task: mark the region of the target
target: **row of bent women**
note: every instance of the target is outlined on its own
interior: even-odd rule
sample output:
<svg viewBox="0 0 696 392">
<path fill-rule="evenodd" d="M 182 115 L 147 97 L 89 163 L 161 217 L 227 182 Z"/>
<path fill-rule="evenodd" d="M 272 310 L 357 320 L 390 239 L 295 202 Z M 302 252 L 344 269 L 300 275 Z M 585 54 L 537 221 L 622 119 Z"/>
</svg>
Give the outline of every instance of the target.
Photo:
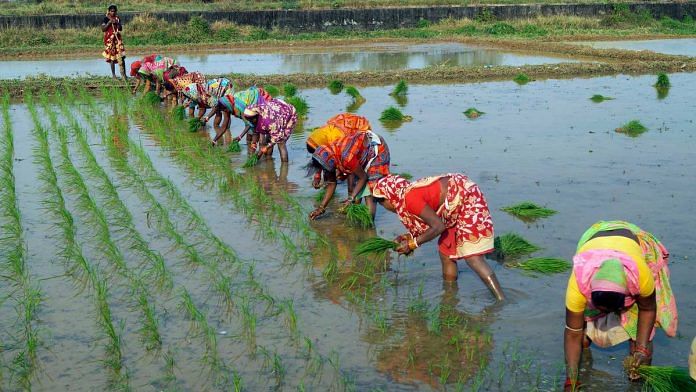
<svg viewBox="0 0 696 392">
<path fill-rule="evenodd" d="M 309 135 L 305 146 L 312 157 L 307 167 L 314 188 L 325 187 L 326 193 L 318 207 L 310 213 L 310 219 L 316 219 L 323 215 L 335 193 L 338 181 L 346 181 L 349 195 L 341 204 L 360 203 L 363 199 L 374 217 L 377 203 L 396 214 L 408 232 L 397 237 L 399 254 L 409 254 L 425 243 L 437 238 L 443 278 L 454 282 L 458 275 L 457 261 L 463 259 L 500 301 L 504 299 L 503 289 L 483 256 L 493 251 L 494 235 L 493 224 L 486 200 L 478 186 L 465 175 L 456 173 L 441 174 L 412 182 L 390 172 L 390 152 L 385 139 L 375 134 L 366 118 L 348 113 L 343 113 L 333 117 Z M 656 327 L 661 327 L 668 336 L 675 336 L 677 327 L 676 303 L 669 282 L 668 251 L 653 235 L 628 222 L 609 221 L 597 223 L 585 232 L 579 242 L 566 292 L 566 320 L 564 340 L 567 366 L 566 390 L 576 389 L 581 352 L 593 343 L 604 348 L 629 340 L 630 354 L 635 364 L 649 364 L 652 356 L 652 342 Z M 146 91 L 154 82 L 156 91 L 165 97 L 186 98 L 192 117 L 198 107 L 198 117 L 205 123 L 215 116 L 215 125 L 220 129 L 213 140 L 214 145 L 230 127 L 230 115 L 244 121 L 245 129 L 234 139 L 238 141 L 246 135 L 250 154 L 269 155 L 277 143 L 283 163 L 288 161 L 286 143 L 297 121 L 294 107 L 280 99 L 273 98 L 260 87 L 235 92 L 232 82 L 223 78 L 207 80 L 199 73 L 188 73 L 172 59 L 154 55 L 132 64 L 131 75 L 146 82 Z"/>
</svg>

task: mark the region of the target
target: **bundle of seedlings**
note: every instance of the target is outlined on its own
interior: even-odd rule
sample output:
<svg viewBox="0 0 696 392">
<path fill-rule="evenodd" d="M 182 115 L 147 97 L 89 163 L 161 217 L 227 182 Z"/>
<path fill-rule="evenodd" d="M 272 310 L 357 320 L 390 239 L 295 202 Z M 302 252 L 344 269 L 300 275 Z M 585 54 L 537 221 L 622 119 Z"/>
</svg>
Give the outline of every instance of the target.
<svg viewBox="0 0 696 392">
<path fill-rule="evenodd" d="M 382 112 L 380 117 L 380 121 L 385 122 L 407 122 L 412 120 L 412 116 L 405 115 L 397 108 L 393 107 L 389 107 Z"/>
<path fill-rule="evenodd" d="M 292 96 L 285 99 L 285 101 L 295 107 L 296 111 L 298 117 L 304 117 L 308 114 L 309 107 L 306 101 L 302 97 L 298 96 Z"/>
<path fill-rule="evenodd" d="M 352 97 L 354 103 L 363 102 L 365 101 L 365 98 L 361 95 L 359 91 L 356 87 L 351 85 L 352 86 L 346 86 L 345 90 L 348 95 Z"/>
<path fill-rule="evenodd" d="M 400 172 L 402 173 L 397 173 L 397 175 L 407 180 L 411 180 L 413 177 L 414 176 L 410 173 L 406 172 Z"/>
<path fill-rule="evenodd" d="M 649 129 L 643 125 L 640 121 L 636 120 L 632 120 L 620 127 L 614 130 L 618 133 L 623 133 L 631 137 L 636 137 L 642 134 Z"/>
<path fill-rule="evenodd" d="M 408 90 L 408 86 L 407 84 L 404 80 L 400 80 L 395 86 L 390 95 L 396 97 L 403 96 L 407 95 Z"/>
<path fill-rule="evenodd" d="M 472 107 L 463 112 L 467 118 L 471 119 L 475 119 L 481 116 L 482 115 L 486 113 L 481 111 L 480 111 L 477 109 Z"/>
<path fill-rule="evenodd" d="M 173 108 L 171 112 L 174 119 L 178 121 L 183 121 L 185 117 L 185 110 L 184 106 L 180 105 L 178 105 Z"/>
<path fill-rule="evenodd" d="M 340 212 L 346 214 L 346 219 L 348 224 L 355 227 L 366 228 L 372 227 L 373 223 L 372 217 L 368 207 L 362 204 L 354 204 L 352 203 L 344 208 L 340 209 Z"/>
<path fill-rule="evenodd" d="M 152 105 L 158 105 L 161 101 L 161 100 L 158 94 L 152 91 L 148 91 L 140 100 L 141 104 Z"/>
<path fill-rule="evenodd" d="M 344 89 L 344 85 L 342 81 L 338 80 L 333 80 L 329 82 L 328 87 L 331 93 L 335 95 L 340 93 Z"/>
<path fill-rule="evenodd" d="M 529 242 L 522 237 L 514 233 L 507 233 L 501 236 L 495 237 L 494 242 L 494 248 L 498 257 L 502 259 L 513 259 L 530 254 L 541 249 L 541 248 Z"/>
<path fill-rule="evenodd" d="M 527 75 L 524 73 L 520 73 L 512 80 L 515 82 L 519 85 L 523 85 L 526 84 L 531 81 L 531 80 L 528 75 Z"/>
<path fill-rule="evenodd" d="M 196 132 L 203 126 L 203 122 L 200 118 L 196 117 L 194 117 L 188 120 L 188 128 L 189 132 Z"/>
<path fill-rule="evenodd" d="M 279 88 L 273 85 L 266 85 L 262 88 L 272 97 L 277 97 L 280 93 Z"/>
<path fill-rule="evenodd" d="M 537 258 L 531 258 L 522 262 L 506 264 L 508 267 L 515 268 L 534 273 L 551 274 L 564 272 L 569 270 L 572 266 L 570 262 L 564 259 L 547 257 L 541 257 Z"/>
<path fill-rule="evenodd" d="M 245 168 L 249 168 L 253 167 L 258 163 L 259 159 L 258 155 L 256 153 L 252 153 L 245 162 L 242 167 Z"/>
<path fill-rule="evenodd" d="M 601 95 L 602 94 L 595 94 L 589 99 L 596 103 L 600 103 L 606 100 L 610 100 L 614 99 L 614 98 Z"/>
<path fill-rule="evenodd" d="M 390 250 L 395 250 L 399 244 L 393 241 L 389 240 L 379 237 L 374 237 L 360 243 L 355 250 L 355 254 L 359 256 L 366 255 L 373 255 L 382 256 L 386 254 Z"/>
<path fill-rule="evenodd" d="M 660 88 L 667 88 L 671 87 L 671 85 L 668 77 L 667 74 L 663 73 L 659 73 L 658 76 L 656 83 L 654 86 L 655 87 L 659 89 Z"/>
<path fill-rule="evenodd" d="M 283 85 L 283 93 L 284 97 L 288 98 L 293 97 L 295 96 L 297 92 L 297 88 L 294 84 L 290 83 L 287 83 Z"/>
<path fill-rule="evenodd" d="M 235 139 L 230 143 L 230 144 L 227 150 L 229 152 L 235 153 L 240 152 L 241 152 L 241 146 L 239 141 Z"/>
<path fill-rule="evenodd" d="M 633 357 L 627 357 L 624 361 L 624 368 L 628 371 L 636 374 L 644 380 L 643 390 L 658 392 L 696 392 L 696 381 L 690 375 L 688 369 L 680 367 L 670 366 L 659 366 L 639 365 L 635 364 Z"/>
<path fill-rule="evenodd" d="M 510 206 L 506 207 L 502 207 L 501 210 L 510 213 L 510 214 L 519 218 L 532 220 L 540 218 L 548 217 L 554 215 L 557 211 L 536 205 L 535 203 L 529 202 L 522 202 L 515 205 Z"/>
</svg>

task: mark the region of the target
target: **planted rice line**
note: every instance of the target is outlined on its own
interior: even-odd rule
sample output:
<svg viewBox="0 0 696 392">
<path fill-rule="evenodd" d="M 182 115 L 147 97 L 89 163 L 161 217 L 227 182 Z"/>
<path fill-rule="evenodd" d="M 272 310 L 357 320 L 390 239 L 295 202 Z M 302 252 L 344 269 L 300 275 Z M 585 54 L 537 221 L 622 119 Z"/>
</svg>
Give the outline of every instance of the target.
<svg viewBox="0 0 696 392">
<path fill-rule="evenodd" d="M 0 188 L 0 216 L 3 222 L 2 226 L 3 234 L 0 240 L 0 247 L 4 252 L 3 268 L 10 272 L 11 279 L 17 287 L 20 294 L 16 299 L 19 329 L 16 346 L 17 350 L 10 367 L 11 372 L 19 387 L 26 390 L 31 390 L 34 373 L 38 366 L 37 350 L 40 343 L 37 326 L 39 320 L 37 315 L 42 299 L 42 294 L 38 283 L 33 280 L 28 270 L 26 259 L 27 251 L 23 233 L 22 219 L 17 200 L 16 186 L 14 172 L 14 138 L 12 124 L 9 111 L 10 104 L 9 95 L 5 94 L 2 99 L 2 114 L 3 124 L 2 135 L 0 139 Z"/>
<path fill-rule="evenodd" d="M 97 324 L 99 325 L 108 341 L 105 347 L 106 358 L 102 363 L 112 371 L 112 383 L 127 386 L 127 371 L 122 374 L 122 356 L 120 336 L 113 324 L 105 286 L 100 284 L 103 280 L 96 268 L 84 257 L 81 245 L 76 241 L 77 232 L 73 216 L 67 208 L 63 194 L 59 186 L 54 164 L 51 158 L 47 132 L 41 124 L 31 97 L 27 96 L 27 103 L 34 125 L 34 135 L 38 142 L 38 146 L 34 149 L 35 160 L 43 169 L 39 179 L 43 182 L 43 191 L 47 194 L 43 204 L 56 220 L 62 234 L 62 240 L 63 248 L 57 253 L 62 259 L 68 274 L 78 281 L 82 288 L 89 283 L 95 294 L 95 306 L 98 316 Z"/>
</svg>

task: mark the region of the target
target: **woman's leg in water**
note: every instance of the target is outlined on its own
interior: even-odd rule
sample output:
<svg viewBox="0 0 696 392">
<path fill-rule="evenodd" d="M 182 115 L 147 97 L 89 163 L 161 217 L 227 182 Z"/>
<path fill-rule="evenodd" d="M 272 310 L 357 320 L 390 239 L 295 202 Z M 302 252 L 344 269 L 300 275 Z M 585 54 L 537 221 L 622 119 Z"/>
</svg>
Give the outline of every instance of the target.
<svg viewBox="0 0 696 392">
<path fill-rule="evenodd" d="M 490 267 L 482 255 L 475 256 L 472 256 L 465 258 L 468 265 L 479 277 L 483 282 L 496 297 L 497 299 L 501 301 L 505 299 L 502 289 L 495 274 Z"/>
<path fill-rule="evenodd" d="M 442 272 L 443 280 L 450 282 L 455 282 L 458 278 L 458 274 L 457 261 L 451 259 L 446 255 L 440 252 L 439 254 L 442 267 Z"/>
<path fill-rule="evenodd" d="M 278 145 L 279 153 L 281 158 L 281 162 L 288 162 L 288 153 L 287 149 L 286 142 L 279 142 Z"/>
<path fill-rule="evenodd" d="M 214 122 L 215 123 L 213 123 L 215 127 L 219 127 L 223 117 L 223 112 L 221 111 L 217 111 L 215 115 Z"/>
</svg>

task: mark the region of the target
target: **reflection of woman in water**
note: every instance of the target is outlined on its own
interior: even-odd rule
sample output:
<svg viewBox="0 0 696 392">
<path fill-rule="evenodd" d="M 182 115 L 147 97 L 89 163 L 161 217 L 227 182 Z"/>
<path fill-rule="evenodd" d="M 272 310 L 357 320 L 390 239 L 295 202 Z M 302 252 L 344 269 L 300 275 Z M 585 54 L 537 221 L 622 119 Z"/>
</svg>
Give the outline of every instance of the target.
<svg viewBox="0 0 696 392">
<path fill-rule="evenodd" d="M 576 390 L 578 371 L 582 348 L 588 348 L 592 342 L 600 347 L 610 347 L 629 340 L 630 360 L 634 367 L 651 364 L 653 346 L 652 342 L 656 327 L 661 327 L 668 336 L 675 336 L 677 328 L 677 309 L 669 280 L 668 253 L 665 247 L 651 234 L 630 223 L 619 221 L 600 221 L 585 232 L 579 242 L 566 294 L 566 321 L 564 337 L 564 344 L 567 372 L 565 390 Z M 628 369 L 630 379 L 639 378 L 632 367 Z"/>
<path fill-rule="evenodd" d="M 115 64 L 119 64 L 121 76 L 124 80 L 127 78 L 125 64 L 125 50 L 122 39 L 122 25 L 117 14 L 117 6 L 113 4 L 108 6 L 108 11 L 101 25 L 101 29 L 103 33 L 104 50 L 101 54 L 110 65 L 113 78 L 116 78 L 115 71 Z"/>
<path fill-rule="evenodd" d="M 409 232 L 398 237 L 399 246 L 396 251 L 401 254 L 409 254 L 422 244 L 432 240 L 439 236 L 438 245 L 443 277 L 446 281 L 456 281 L 458 277 L 457 259 L 465 259 L 470 268 L 474 270 L 499 301 L 504 299 L 504 295 L 496 276 L 485 260 L 484 255 L 493 251 L 494 236 L 492 219 L 485 199 L 478 186 L 467 177 L 461 174 L 445 174 L 421 179 L 412 183 L 396 175 L 389 175 L 377 181 L 373 190 L 373 195 L 378 202 L 388 210 L 396 213 Z"/>
</svg>

